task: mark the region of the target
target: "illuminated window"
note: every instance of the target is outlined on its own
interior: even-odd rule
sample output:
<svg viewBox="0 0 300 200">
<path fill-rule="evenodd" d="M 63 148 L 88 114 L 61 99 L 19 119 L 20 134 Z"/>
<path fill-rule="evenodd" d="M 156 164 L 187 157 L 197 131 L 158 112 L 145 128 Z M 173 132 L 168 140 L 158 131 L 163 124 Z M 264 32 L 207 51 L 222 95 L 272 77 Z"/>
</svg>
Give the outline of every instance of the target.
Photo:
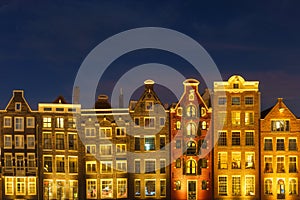
<svg viewBox="0 0 300 200">
<path fill-rule="evenodd" d="M 218 105 L 226 105 L 227 98 L 225 97 L 219 97 L 218 100 Z"/>
<path fill-rule="evenodd" d="M 89 153 L 95 155 L 96 153 L 96 145 L 86 145 L 86 153 Z"/>
<path fill-rule="evenodd" d="M 232 117 L 231 115 L 232 119 L 232 125 L 240 125 L 240 112 L 234 111 L 231 112 Z"/>
<path fill-rule="evenodd" d="M 33 135 L 27 135 L 27 148 L 30 149 L 34 149 L 35 147 L 35 136 Z"/>
<path fill-rule="evenodd" d="M 188 123 L 187 126 L 186 131 L 187 131 L 186 135 L 187 133 L 187 136 L 195 136 L 196 134 L 196 127 L 194 123 Z"/>
<path fill-rule="evenodd" d="M 276 138 L 276 150 L 279 151 L 284 151 L 285 150 L 284 139 L 282 138 Z"/>
<path fill-rule="evenodd" d="M 289 151 L 297 151 L 297 142 L 296 138 L 289 138 L 289 147 L 288 145 Z"/>
<path fill-rule="evenodd" d="M 140 195 L 141 197 L 141 184 L 140 180 L 135 180 L 134 185 L 135 183 L 134 187 L 135 191 L 135 196 L 139 197 Z"/>
<path fill-rule="evenodd" d="M 69 183 L 70 186 L 69 191 L 69 197 L 70 199 L 74 199 L 74 200 L 78 198 L 78 181 L 76 180 L 70 180 Z"/>
<path fill-rule="evenodd" d="M 127 198 L 127 179 L 117 179 L 117 198 Z"/>
<path fill-rule="evenodd" d="M 96 199 L 97 197 L 97 180 L 95 179 L 87 179 L 86 182 L 86 198 L 89 199 Z"/>
<path fill-rule="evenodd" d="M 64 128 L 64 118 L 62 117 L 57 117 L 56 120 L 56 128 Z"/>
<path fill-rule="evenodd" d="M 219 152 L 218 155 L 218 169 L 227 169 L 228 167 L 228 163 L 227 152 Z"/>
<path fill-rule="evenodd" d="M 205 107 L 201 107 L 201 116 L 205 116 L 207 112 L 206 113 L 206 108 Z"/>
<path fill-rule="evenodd" d="M 101 197 L 102 199 L 107 198 L 113 198 L 113 183 L 112 179 L 101 179 Z"/>
<path fill-rule="evenodd" d="M 140 151 L 140 137 L 134 137 L 134 139 L 135 151 Z"/>
<path fill-rule="evenodd" d="M 297 193 L 297 179 L 296 178 L 293 178 L 289 179 L 289 194 L 292 195 L 296 195 Z"/>
<path fill-rule="evenodd" d="M 14 130 L 17 131 L 24 131 L 24 117 L 15 117 L 14 120 L 15 124 L 14 125 Z"/>
<path fill-rule="evenodd" d="M 26 192 L 25 187 L 25 178 L 23 177 L 21 178 L 17 177 L 16 180 L 16 195 L 25 195 L 25 190 Z"/>
<path fill-rule="evenodd" d="M 64 173 L 65 171 L 65 166 L 64 157 L 62 156 L 56 156 L 56 172 L 60 173 Z"/>
<path fill-rule="evenodd" d="M 273 160 L 272 156 L 265 156 L 264 159 L 265 163 L 265 167 L 264 172 L 267 173 L 273 173 Z"/>
<path fill-rule="evenodd" d="M 232 146 L 239 146 L 240 144 L 240 133 L 241 132 L 235 131 L 233 132 L 232 133 Z"/>
<path fill-rule="evenodd" d="M 164 159 L 160 159 L 160 172 L 161 174 L 165 174 L 166 172 L 166 160 Z"/>
<path fill-rule="evenodd" d="M 161 150 L 165 150 L 166 142 L 166 137 L 164 135 L 160 135 L 160 148 Z"/>
<path fill-rule="evenodd" d="M 68 146 L 69 150 L 77 150 L 78 146 L 78 137 L 76 133 L 68 133 Z"/>
<path fill-rule="evenodd" d="M 154 105 L 153 101 L 146 101 L 145 104 L 145 110 L 148 111 L 153 111 L 154 107 Z"/>
<path fill-rule="evenodd" d="M 69 173 L 78 173 L 78 158 L 75 156 L 70 156 L 68 157 L 69 161 Z"/>
<path fill-rule="evenodd" d="M 62 133 L 56 133 L 56 149 L 59 150 L 64 150 L 65 149 L 64 144 L 64 134 Z"/>
<path fill-rule="evenodd" d="M 178 107 L 177 111 L 177 115 L 180 116 L 182 116 L 182 107 Z"/>
<path fill-rule="evenodd" d="M 195 117 L 196 115 L 196 110 L 195 106 L 191 105 L 189 105 L 186 110 L 186 115 L 189 117 Z"/>
<path fill-rule="evenodd" d="M 112 132 L 111 128 L 100 128 L 100 138 L 111 138 L 112 136 Z"/>
<path fill-rule="evenodd" d="M 175 167 L 177 168 L 181 168 L 181 159 L 179 158 L 176 159 Z"/>
<path fill-rule="evenodd" d="M 14 193 L 14 178 L 12 177 L 5 177 L 5 195 L 13 195 Z"/>
<path fill-rule="evenodd" d="M 117 160 L 116 163 L 116 170 L 119 172 L 126 173 L 127 171 L 127 161 L 125 160 Z"/>
<path fill-rule="evenodd" d="M 277 173 L 285 173 L 285 169 L 284 162 L 285 158 L 284 160 L 284 156 L 277 156 Z"/>
<path fill-rule="evenodd" d="M 52 164 L 53 160 L 52 162 L 52 156 L 48 155 L 50 156 L 44 156 L 44 172 L 52 172 L 53 171 Z"/>
<path fill-rule="evenodd" d="M 35 171 L 36 169 L 35 158 L 35 154 L 33 153 L 28 153 L 27 156 L 27 165 L 28 171 Z"/>
<path fill-rule="evenodd" d="M 264 186 L 265 189 L 264 192 L 265 195 L 272 195 L 273 194 L 272 191 L 272 179 L 265 179 Z"/>
<path fill-rule="evenodd" d="M 197 164 L 196 166 L 196 161 L 192 160 L 188 160 L 186 164 L 186 174 L 189 175 L 196 175 L 196 170 Z"/>
<path fill-rule="evenodd" d="M 97 172 L 96 169 L 96 161 L 86 161 L 86 172 L 87 174 L 92 173 L 96 173 Z"/>
<path fill-rule="evenodd" d="M 253 105 L 254 103 L 254 98 L 252 97 L 245 97 L 245 105 Z"/>
<path fill-rule="evenodd" d="M 145 160 L 145 173 L 149 173 L 152 174 L 156 173 L 156 168 L 155 170 L 156 166 L 155 168 L 156 165 L 156 161 L 154 160 L 147 160 L 149 159 Z"/>
<path fill-rule="evenodd" d="M 144 150 L 146 151 L 150 151 L 155 150 L 155 136 L 148 136 L 144 138 L 145 142 L 144 140 L 145 144 L 144 145 Z"/>
<path fill-rule="evenodd" d="M 28 177 L 28 195 L 36 195 L 36 177 Z"/>
<path fill-rule="evenodd" d="M 241 152 L 232 152 L 232 169 L 241 169 Z"/>
<path fill-rule="evenodd" d="M 207 125 L 206 121 L 203 121 L 202 124 L 202 130 L 206 130 L 207 126 Z"/>
<path fill-rule="evenodd" d="M 160 180 L 160 195 L 161 197 L 165 197 L 166 195 L 166 180 Z"/>
<path fill-rule="evenodd" d="M 54 188 L 53 181 L 51 180 L 44 180 L 44 186 L 43 184 L 44 188 L 44 192 L 43 195 L 44 199 L 51 199 L 53 198 Z"/>
<path fill-rule="evenodd" d="M 76 118 L 72 117 L 69 117 L 68 120 L 68 128 L 70 128 L 75 129 L 76 127 Z"/>
<path fill-rule="evenodd" d="M 232 176 L 232 195 L 235 196 L 241 196 L 241 177 L 239 176 Z"/>
<path fill-rule="evenodd" d="M 254 132 L 252 131 L 246 131 L 245 134 L 245 142 L 246 146 L 254 146 Z"/>
<path fill-rule="evenodd" d="M 254 123 L 254 113 L 252 112 L 245 112 L 245 125 L 253 125 Z"/>
<path fill-rule="evenodd" d="M 253 169 L 255 168 L 254 157 L 255 153 L 253 152 L 245 152 L 245 168 L 248 169 Z"/>
<path fill-rule="evenodd" d="M 116 127 L 116 136 L 118 137 L 122 137 L 126 136 L 126 128 L 124 127 Z"/>
<path fill-rule="evenodd" d="M 195 155 L 196 153 L 196 143 L 193 141 L 189 141 L 187 144 L 187 155 Z"/>
<path fill-rule="evenodd" d="M 144 120 L 144 127 L 147 128 L 154 128 L 155 126 L 155 117 L 145 117 Z"/>
<path fill-rule="evenodd" d="M 57 199 L 65 199 L 65 181 L 59 180 L 57 180 L 56 183 L 56 193 Z"/>
<path fill-rule="evenodd" d="M 101 173 L 103 173 L 104 174 L 105 173 L 107 174 L 110 173 L 108 174 L 112 173 L 112 161 L 101 161 Z"/>
<path fill-rule="evenodd" d="M 289 156 L 289 173 L 297 173 L 297 157 L 295 156 Z"/>
<path fill-rule="evenodd" d="M 181 181 L 178 180 L 174 182 L 175 188 L 175 190 L 181 190 Z"/>
<path fill-rule="evenodd" d="M 126 144 L 116 144 L 116 153 L 119 154 L 126 154 Z"/>
<path fill-rule="evenodd" d="M 155 197 L 156 195 L 156 191 L 155 180 L 147 180 L 146 178 L 145 183 L 145 196 L 150 196 Z"/>
<path fill-rule="evenodd" d="M 100 147 L 100 155 L 103 156 L 108 156 L 112 155 L 112 145 L 111 144 L 107 145 L 101 144 Z"/>
<path fill-rule="evenodd" d="M 141 168 L 140 164 L 140 160 L 139 159 L 135 159 L 134 162 L 134 172 L 138 174 L 141 173 L 141 169 L 140 166 Z"/>
<path fill-rule="evenodd" d="M 12 118 L 10 117 L 4 117 L 4 128 L 11 128 L 12 124 Z"/>
<path fill-rule="evenodd" d="M 254 196 L 255 194 L 255 177 L 253 176 L 245 176 L 246 193 L 246 196 Z"/>
<path fill-rule="evenodd" d="M 85 128 L 85 136 L 88 137 L 95 137 L 96 135 L 96 133 L 95 128 Z"/>
<path fill-rule="evenodd" d="M 12 136 L 10 135 L 4 135 L 4 148 L 12 148 Z"/>
<path fill-rule="evenodd" d="M 272 151 L 273 149 L 273 145 L 272 138 L 265 138 L 264 141 L 264 150 L 267 151 Z"/>
<path fill-rule="evenodd" d="M 240 105 L 240 97 L 232 97 L 231 99 L 232 101 L 232 105 Z"/>
<path fill-rule="evenodd" d="M 181 123 L 182 122 L 178 121 L 176 123 L 176 129 L 179 130 L 181 129 Z"/>
<path fill-rule="evenodd" d="M 21 149 L 19 148 L 24 148 L 24 135 L 15 135 L 15 148 Z"/>
<path fill-rule="evenodd" d="M 219 132 L 218 145 L 219 146 L 227 146 L 227 132 L 225 131 L 219 131 L 218 134 Z"/>
<path fill-rule="evenodd" d="M 43 117 L 43 128 L 51 128 L 52 126 L 51 125 L 52 121 L 51 117 Z"/>
<path fill-rule="evenodd" d="M 51 133 L 49 132 L 43 132 L 43 149 L 52 149 L 52 140 Z"/>
<path fill-rule="evenodd" d="M 229 193 L 228 192 L 227 189 L 228 191 L 227 183 L 228 179 L 227 181 L 227 176 L 219 176 L 218 179 L 218 194 L 221 196 L 225 196 Z"/>
<path fill-rule="evenodd" d="M 290 131 L 289 121 L 287 120 L 271 120 L 271 130 L 274 132 L 286 132 Z"/>
</svg>

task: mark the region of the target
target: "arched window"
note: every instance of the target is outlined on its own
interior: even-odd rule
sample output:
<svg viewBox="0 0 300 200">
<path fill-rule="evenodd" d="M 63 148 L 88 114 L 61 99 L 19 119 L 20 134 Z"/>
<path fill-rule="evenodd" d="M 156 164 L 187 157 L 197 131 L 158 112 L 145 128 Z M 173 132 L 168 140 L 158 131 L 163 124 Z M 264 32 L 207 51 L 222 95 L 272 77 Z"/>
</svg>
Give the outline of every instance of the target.
<svg viewBox="0 0 300 200">
<path fill-rule="evenodd" d="M 187 108 L 186 113 L 188 117 L 195 117 L 196 115 L 196 110 L 195 106 L 191 105 L 190 104 Z"/>
<path fill-rule="evenodd" d="M 181 168 L 181 160 L 182 159 L 178 158 L 176 160 L 176 168 Z"/>
<path fill-rule="evenodd" d="M 189 175 L 195 175 L 196 173 L 196 166 L 197 168 L 196 163 L 196 161 L 192 160 L 188 160 L 186 166 L 186 174 Z"/>
<path fill-rule="evenodd" d="M 193 141 L 189 141 L 187 144 L 187 155 L 195 155 L 196 153 L 196 143 Z"/>
<path fill-rule="evenodd" d="M 265 194 L 268 195 L 272 194 L 272 180 L 270 179 L 266 179 L 265 182 Z"/>
<path fill-rule="evenodd" d="M 187 136 L 191 136 L 196 135 L 196 127 L 194 123 L 188 123 L 187 128 Z"/>
<path fill-rule="evenodd" d="M 285 197 L 285 185 L 284 180 L 280 179 L 279 179 L 277 183 L 277 195 L 278 199 L 284 199 Z"/>
<path fill-rule="evenodd" d="M 292 194 L 297 194 L 297 183 L 295 179 L 290 179 L 289 182 L 289 192 L 290 196 Z"/>
</svg>

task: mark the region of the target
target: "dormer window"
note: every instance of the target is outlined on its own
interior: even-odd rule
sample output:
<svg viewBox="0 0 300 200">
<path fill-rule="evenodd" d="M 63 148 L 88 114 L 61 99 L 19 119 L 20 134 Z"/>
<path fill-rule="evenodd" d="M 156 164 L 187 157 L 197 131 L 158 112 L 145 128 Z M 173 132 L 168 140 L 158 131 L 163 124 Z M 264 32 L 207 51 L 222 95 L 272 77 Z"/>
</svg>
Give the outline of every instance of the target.
<svg viewBox="0 0 300 200">
<path fill-rule="evenodd" d="M 234 89 L 239 89 L 239 83 L 234 83 L 233 86 Z"/>
<path fill-rule="evenodd" d="M 145 105 L 145 109 L 148 111 L 152 111 L 153 109 L 153 101 L 146 101 Z"/>
<path fill-rule="evenodd" d="M 19 102 L 15 103 L 15 111 L 21 111 L 21 104 L 22 103 Z"/>
<path fill-rule="evenodd" d="M 189 101 L 193 101 L 194 99 L 194 90 L 190 90 L 189 93 L 190 91 L 189 97 Z"/>
</svg>

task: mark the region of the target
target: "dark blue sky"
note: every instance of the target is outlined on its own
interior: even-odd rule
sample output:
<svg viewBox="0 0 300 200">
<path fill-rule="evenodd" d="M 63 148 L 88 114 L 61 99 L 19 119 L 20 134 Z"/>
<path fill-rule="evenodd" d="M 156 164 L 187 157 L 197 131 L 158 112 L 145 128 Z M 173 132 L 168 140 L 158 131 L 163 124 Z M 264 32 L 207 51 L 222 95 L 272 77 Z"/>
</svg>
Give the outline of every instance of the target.
<svg viewBox="0 0 300 200">
<path fill-rule="evenodd" d="M 259 1 L 150 1 L 143 0 L 135 1 L 81 1 L 77 0 L 63 1 L 54 0 L 48 1 L 27 1 L 0 0 L 0 64 L 1 68 L 0 79 L 0 106 L 4 109 L 14 89 L 24 89 L 26 98 L 32 107 L 36 108 L 38 102 L 51 102 L 59 95 L 64 95 L 70 103 L 73 84 L 78 70 L 83 60 L 94 47 L 107 38 L 122 31 L 134 28 L 151 26 L 170 28 L 181 32 L 191 37 L 201 44 L 208 52 L 218 67 L 224 79 L 228 79 L 232 74 L 239 74 L 248 80 L 259 80 L 262 97 L 262 109 L 272 106 L 278 97 L 283 97 L 288 105 L 296 115 L 300 115 L 300 86 L 298 82 L 300 78 L 300 1 L 283 0 Z M 123 56 L 111 65 L 103 81 L 107 83 L 106 87 L 100 88 L 99 92 L 109 94 L 113 86 L 114 81 L 133 66 L 150 62 L 156 62 L 168 65 L 180 71 L 188 77 L 201 78 L 189 69 L 188 63 L 168 53 L 156 50 L 142 50 Z M 170 100 L 162 94 L 159 94 L 164 102 Z"/>
</svg>

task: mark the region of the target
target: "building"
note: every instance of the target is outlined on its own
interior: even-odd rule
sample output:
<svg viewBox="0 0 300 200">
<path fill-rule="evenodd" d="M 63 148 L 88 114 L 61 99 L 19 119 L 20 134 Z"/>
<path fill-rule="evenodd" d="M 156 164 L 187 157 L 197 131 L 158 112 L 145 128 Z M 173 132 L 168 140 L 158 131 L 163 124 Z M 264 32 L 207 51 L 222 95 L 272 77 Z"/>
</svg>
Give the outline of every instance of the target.
<svg viewBox="0 0 300 200">
<path fill-rule="evenodd" d="M 39 147 L 38 145 L 39 153 L 39 199 L 68 199 L 73 200 L 84 199 L 84 164 L 82 162 L 84 155 L 84 147 L 82 144 L 77 131 L 77 125 L 76 120 L 80 112 L 80 104 L 68 104 L 61 95 L 53 103 L 38 103 L 38 110 L 41 120 L 39 130 Z"/>
<path fill-rule="evenodd" d="M 259 164 L 259 130 L 260 108 L 260 102 L 259 81 L 245 81 L 241 76 L 233 75 L 228 81 L 216 82 L 214 84 L 213 111 L 214 129 L 214 142 L 215 140 L 214 153 L 213 175 L 214 179 L 214 199 L 260 199 L 259 177 L 260 173 Z"/>
<path fill-rule="evenodd" d="M 171 188 L 171 200 L 197 200 L 212 199 L 212 153 L 209 148 L 212 144 L 210 135 L 211 115 L 211 110 L 198 92 L 198 88 L 199 82 L 194 79 L 188 79 L 183 82 L 184 86 L 184 91 L 178 103 L 170 108 L 170 125 L 171 141 L 170 145 L 171 149 L 170 153 L 171 161 L 171 183 L 169 187 Z"/>
<path fill-rule="evenodd" d="M 168 187 L 170 184 L 170 180 L 169 176 L 170 172 L 169 165 L 170 162 L 169 157 L 169 112 L 164 107 L 154 90 L 154 81 L 150 80 L 145 80 L 145 90 L 137 102 L 132 103 L 129 110 L 131 119 L 130 140 L 130 155 L 127 162 L 131 164 L 130 169 L 131 173 L 128 185 L 133 186 L 128 188 L 131 199 L 143 199 L 147 198 L 152 199 L 167 199 L 171 196 Z"/>
<path fill-rule="evenodd" d="M 300 152 L 298 151 L 300 138 L 300 121 L 289 109 L 283 102 L 282 98 L 278 98 L 277 103 L 272 107 L 262 112 L 262 117 L 260 127 L 261 132 L 260 136 L 261 150 L 261 162 L 260 166 L 261 176 L 260 188 L 261 192 L 261 199 L 269 200 L 280 199 L 289 199 L 291 200 L 300 199 L 299 194 L 299 184 L 300 176 L 298 168 L 299 164 Z"/>
<path fill-rule="evenodd" d="M 13 95 L 5 109 L 0 111 L 1 143 L 2 181 L 1 193 L 2 193 L 1 199 L 37 199 L 38 191 L 38 184 L 37 155 L 38 148 L 37 135 L 38 112 L 32 110 L 24 97 L 24 92 L 21 90 L 14 90 Z"/>
</svg>

